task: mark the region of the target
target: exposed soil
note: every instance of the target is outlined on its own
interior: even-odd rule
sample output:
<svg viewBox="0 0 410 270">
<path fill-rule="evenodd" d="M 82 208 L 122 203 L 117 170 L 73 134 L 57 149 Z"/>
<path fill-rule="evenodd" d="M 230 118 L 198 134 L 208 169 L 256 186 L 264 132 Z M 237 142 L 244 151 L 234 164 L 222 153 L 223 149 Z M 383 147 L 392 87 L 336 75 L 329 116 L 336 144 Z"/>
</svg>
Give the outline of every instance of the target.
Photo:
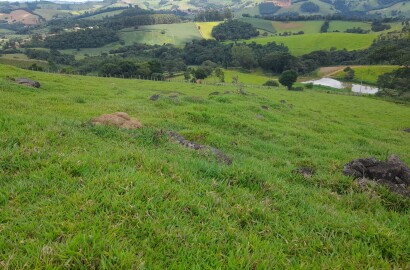
<svg viewBox="0 0 410 270">
<path fill-rule="evenodd" d="M 137 119 L 135 118 L 131 118 L 127 113 L 123 112 L 115 112 L 117 113 L 103 115 L 99 117 L 95 118 L 91 120 L 91 123 L 95 125 L 100 125 L 115 126 L 120 128 L 131 129 L 137 129 L 142 127 L 142 126 L 141 122 Z"/>
<path fill-rule="evenodd" d="M 396 156 L 392 155 L 387 161 L 380 161 L 373 157 L 369 158 L 356 159 L 345 165 L 343 172 L 346 175 L 359 179 L 367 179 L 372 180 L 379 184 L 387 186 L 391 191 L 405 196 L 410 197 L 410 171 L 409 167 Z"/>
<path fill-rule="evenodd" d="M 170 137 L 181 145 L 195 150 L 200 150 L 209 151 L 213 153 L 217 158 L 218 159 L 218 163 L 227 165 L 231 165 L 232 163 L 232 159 L 228 157 L 228 156 L 218 149 L 214 147 L 198 144 L 194 142 L 187 140 L 181 135 L 177 133 L 173 132 L 167 132 Z"/>
</svg>

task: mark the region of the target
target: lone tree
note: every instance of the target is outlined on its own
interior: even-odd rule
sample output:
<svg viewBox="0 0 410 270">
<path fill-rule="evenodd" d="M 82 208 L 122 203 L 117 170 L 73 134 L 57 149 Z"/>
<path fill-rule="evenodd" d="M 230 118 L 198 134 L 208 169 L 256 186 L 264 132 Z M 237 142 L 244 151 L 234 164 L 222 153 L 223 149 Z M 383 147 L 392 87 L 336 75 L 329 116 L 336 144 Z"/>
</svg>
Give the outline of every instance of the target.
<svg viewBox="0 0 410 270">
<path fill-rule="evenodd" d="M 279 78 L 279 81 L 280 83 L 288 88 L 288 90 L 291 90 L 293 84 L 296 82 L 298 75 L 295 71 L 291 70 L 287 70 L 283 72 Z"/>
</svg>

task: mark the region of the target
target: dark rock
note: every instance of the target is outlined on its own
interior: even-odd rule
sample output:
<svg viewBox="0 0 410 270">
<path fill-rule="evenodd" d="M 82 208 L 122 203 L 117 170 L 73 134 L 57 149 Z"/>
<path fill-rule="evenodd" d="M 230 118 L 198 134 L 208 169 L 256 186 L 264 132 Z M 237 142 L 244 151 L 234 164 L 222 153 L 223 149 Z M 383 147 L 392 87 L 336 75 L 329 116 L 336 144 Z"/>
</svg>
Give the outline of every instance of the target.
<svg viewBox="0 0 410 270">
<path fill-rule="evenodd" d="M 282 104 L 285 104 L 287 102 L 284 100 L 280 100 L 281 105 Z"/>
<path fill-rule="evenodd" d="M 269 108 L 269 107 L 264 105 L 260 107 L 263 109 L 266 110 L 270 109 Z"/>
<path fill-rule="evenodd" d="M 309 178 L 315 174 L 315 170 L 313 168 L 305 167 L 300 167 L 295 170 L 295 172 L 301 175 L 306 178 Z"/>
<path fill-rule="evenodd" d="M 156 94 L 154 96 L 153 94 L 150 98 L 151 101 L 155 101 L 159 99 L 160 95 Z"/>
<path fill-rule="evenodd" d="M 404 129 L 403 131 L 409 133 L 410 133 L 410 128 L 406 128 L 408 129 Z"/>
<path fill-rule="evenodd" d="M 407 187 L 410 186 L 410 170 L 407 165 L 403 162 L 396 156 L 392 154 L 387 161 L 380 161 L 373 157 L 369 158 L 363 158 L 354 160 L 345 165 L 343 171 L 345 175 L 353 177 L 357 179 L 360 178 L 367 178 L 375 181 L 379 183 L 387 185 L 392 191 L 402 194 L 409 194 Z"/>
<path fill-rule="evenodd" d="M 168 133 L 170 137 L 181 145 L 186 146 L 184 147 L 190 148 L 196 150 L 207 150 L 213 153 L 217 158 L 219 163 L 221 163 L 227 165 L 231 165 L 232 163 L 232 159 L 228 157 L 228 156 L 218 149 L 217 148 L 204 145 L 198 144 L 194 142 L 187 140 L 181 135 L 177 133 L 173 132 Z"/>
<path fill-rule="evenodd" d="M 217 92 L 213 92 L 209 94 L 209 96 L 213 96 L 218 95 L 221 93 L 219 92 L 215 91 Z"/>
<path fill-rule="evenodd" d="M 38 88 L 42 85 L 37 81 L 25 78 L 17 78 L 16 77 L 15 82 L 21 85 L 29 86 L 30 87 Z"/>
</svg>

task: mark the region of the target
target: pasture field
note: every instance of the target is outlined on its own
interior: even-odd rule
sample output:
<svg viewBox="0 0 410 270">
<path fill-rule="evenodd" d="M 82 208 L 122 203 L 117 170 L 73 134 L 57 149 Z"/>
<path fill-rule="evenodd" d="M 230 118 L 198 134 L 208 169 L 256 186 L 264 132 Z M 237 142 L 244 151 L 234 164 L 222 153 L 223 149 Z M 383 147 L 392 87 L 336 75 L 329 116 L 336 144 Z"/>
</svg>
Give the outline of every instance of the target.
<svg viewBox="0 0 410 270">
<path fill-rule="evenodd" d="M 262 38 L 256 38 L 243 41 L 247 43 L 254 42 L 261 44 L 266 44 L 270 42 L 274 42 L 288 46 L 292 54 L 297 56 L 309 53 L 316 50 L 328 50 L 331 48 L 353 50 L 363 49 L 367 48 L 372 44 L 373 40 L 377 38 L 378 34 L 360 34 L 338 33 L 324 33 L 320 34 L 309 34 L 281 37 L 282 36 L 277 36 Z"/>
<path fill-rule="evenodd" d="M 247 17 L 243 17 L 238 20 L 252 24 L 255 28 L 268 32 L 272 34 L 276 32 L 276 30 L 273 26 L 272 22 L 271 21 L 255 18 Z"/>
<path fill-rule="evenodd" d="M 213 28 L 223 22 L 196 22 L 195 24 L 201 35 L 204 39 L 213 39 L 212 34 L 212 30 Z"/>
<path fill-rule="evenodd" d="M 233 77 L 238 77 L 240 83 L 252 85 L 262 85 L 267 81 L 272 79 L 277 80 L 277 77 L 271 76 L 264 74 L 260 71 L 255 71 L 251 73 L 246 73 L 239 70 L 226 69 L 222 69 L 224 73 L 225 82 L 227 83 L 231 83 L 233 79 Z M 214 82 L 218 82 L 218 78 L 214 76 L 212 76 L 206 79 L 205 80 L 205 81 Z"/>
<path fill-rule="evenodd" d="M 181 23 L 177 24 L 165 24 L 159 25 L 141 26 L 136 30 L 134 29 L 124 30 L 120 32 L 120 38 L 125 41 L 126 45 L 130 45 L 136 42 L 139 43 L 145 43 L 150 45 L 159 44 L 169 43 L 174 45 L 181 46 L 190 41 L 194 39 L 202 39 L 201 35 L 196 27 L 195 23 Z"/>
<path fill-rule="evenodd" d="M 385 73 L 388 73 L 393 71 L 399 68 L 398 66 L 352 66 L 354 67 L 350 67 L 355 71 L 355 76 L 353 80 L 355 82 L 362 82 L 368 84 L 376 85 L 379 76 Z M 345 75 L 344 68 L 343 68 L 337 72 L 333 73 L 331 76 L 334 78 L 339 79 L 343 79 Z"/>
<path fill-rule="evenodd" d="M 72 15 L 69 10 L 61 10 L 51 9 L 47 9 L 39 8 L 41 9 L 36 9 L 32 12 L 35 14 L 37 14 L 43 17 L 44 19 L 49 20 L 53 19 L 55 17 L 68 17 Z"/>
<path fill-rule="evenodd" d="M 371 23 L 366 22 L 362 22 L 344 21 L 330 21 L 328 32 L 333 32 L 335 31 L 344 32 L 348 29 L 351 29 L 355 27 L 359 27 L 365 30 L 371 30 Z"/>
<path fill-rule="evenodd" d="M 385 160 L 386 153 L 395 153 L 410 165 L 410 136 L 402 130 L 410 126 L 410 107 L 362 96 L 340 95 L 312 90 L 296 92 L 279 89 L 245 89 L 247 95 L 236 94 L 234 87 L 60 75 L 32 72 L 8 66 L 0 66 L 0 251 L 0 260 L 4 269 L 114 269 L 144 268 L 149 269 L 229 269 L 296 269 L 308 266 L 313 269 L 408 269 L 410 260 L 409 201 L 376 186 L 363 191 L 356 182 L 342 174 L 344 164 L 355 158 L 372 156 Z M 143 129 L 129 130 L 90 125 L 90 118 L 121 110 L 143 122 Z M 191 141 L 219 148 L 234 161 L 231 166 L 220 164 L 211 153 L 188 149 L 168 138 L 167 131 L 178 132 Z M 14 84 L 8 77 L 29 77 L 42 83 L 40 90 Z M 293 171 L 302 166 L 314 168 L 316 173 L 307 179 Z M 149 100 L 154 93 L 161 95 L 157 101 Z"/>
<path fill-rule="evenodd" d="M 289 32 L 296 33 L 294 32 L 304 31 L 305 34 L 309 34 L 320 33 L 320 29 L 324 21 L 292 21 L 286 22 L 276 21 L 272 21 L 273 26 L 277 31 L 278 33 Z"/>
<path fill-rule="evenodd" d="M 0 64 L 5 65 L 11 65 L 22 68 L 29 68 L 32 64 L 36 64 L 41 67 L 46 68 L 48 67 L 48 62 L 39 60 L 32 59 L 26 58 L 28 57 L 23 54 L 19 54 L 7 55 L 8 54 L 0 56 Z"/>
</svg>

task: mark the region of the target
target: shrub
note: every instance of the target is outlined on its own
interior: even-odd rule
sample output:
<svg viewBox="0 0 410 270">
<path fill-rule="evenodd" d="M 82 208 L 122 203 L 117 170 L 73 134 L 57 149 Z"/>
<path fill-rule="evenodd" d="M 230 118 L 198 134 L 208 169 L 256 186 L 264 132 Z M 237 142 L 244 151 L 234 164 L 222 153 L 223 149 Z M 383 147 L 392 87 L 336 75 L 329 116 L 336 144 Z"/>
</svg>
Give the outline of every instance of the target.
<svg viewBox="0 0 410 270">
<path fill-rule="evenodd" d="M 279 87 L 279 83 L 275 80 L 269 80 L 267 81 L 262 85 L 266 86 Z"/>
</svg>

